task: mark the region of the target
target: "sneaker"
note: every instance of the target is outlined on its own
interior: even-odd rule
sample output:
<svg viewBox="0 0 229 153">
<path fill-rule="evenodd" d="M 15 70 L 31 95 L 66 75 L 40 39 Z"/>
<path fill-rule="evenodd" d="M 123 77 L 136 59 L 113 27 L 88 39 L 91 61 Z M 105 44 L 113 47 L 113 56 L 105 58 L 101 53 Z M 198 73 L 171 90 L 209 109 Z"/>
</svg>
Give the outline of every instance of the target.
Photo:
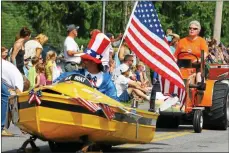
<svg viewBox="0 0 229 153">
<path fill-rule="evenodd" d="M 15 135 L 11 133 L 5 129 L 3 129 L 1 134 L 3 138 L 4 137 L 13 137 Z"/>
</svg>

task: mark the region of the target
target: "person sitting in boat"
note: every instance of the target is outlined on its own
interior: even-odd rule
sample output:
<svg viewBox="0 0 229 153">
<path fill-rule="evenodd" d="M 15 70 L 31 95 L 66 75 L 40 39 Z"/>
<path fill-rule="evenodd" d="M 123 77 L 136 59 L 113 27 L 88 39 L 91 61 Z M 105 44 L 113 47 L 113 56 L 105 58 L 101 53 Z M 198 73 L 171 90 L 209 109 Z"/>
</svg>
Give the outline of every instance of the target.
<svg viewBox="0 0 229 153">
<path fill-rule="evenodd" d="M 105 36 L 106 35 L 102 33 L 98 33 L 92 37 L 87 48 L 85 50 L 81 55 L 82 62 L 85 68 L 80 70 L 69 72 L 62 73 L 54 82 L 57 82 L 71 75 L 76 74 L 81 74 L 85 76 L 89 79 L 93 86 L 97 88 L 99 91 L 108 96 L 116 100 L 118 100 L 117 96 L 117 92 L 114 84 L 112 80 L 111 79 L 111 75 L 107 72 L 103 72 L 103 67 L 101 59 L 102 59 L 102 54 L 110 44 L 110 42 L 109 38 Z"/>
</svg>

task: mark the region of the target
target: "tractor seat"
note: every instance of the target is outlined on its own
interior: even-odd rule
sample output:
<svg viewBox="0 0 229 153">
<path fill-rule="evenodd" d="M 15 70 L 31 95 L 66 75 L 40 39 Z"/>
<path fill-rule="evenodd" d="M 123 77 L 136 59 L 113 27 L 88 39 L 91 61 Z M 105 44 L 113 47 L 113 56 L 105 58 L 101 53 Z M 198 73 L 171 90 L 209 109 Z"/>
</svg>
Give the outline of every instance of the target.
<svg viewBox="0 0 229 153">
<path fill-rule="evenodd" d="M 178 59 L 177 64 L 179 68 L 192 68 L 192 64 L 191 59 Z"/>
</svg>

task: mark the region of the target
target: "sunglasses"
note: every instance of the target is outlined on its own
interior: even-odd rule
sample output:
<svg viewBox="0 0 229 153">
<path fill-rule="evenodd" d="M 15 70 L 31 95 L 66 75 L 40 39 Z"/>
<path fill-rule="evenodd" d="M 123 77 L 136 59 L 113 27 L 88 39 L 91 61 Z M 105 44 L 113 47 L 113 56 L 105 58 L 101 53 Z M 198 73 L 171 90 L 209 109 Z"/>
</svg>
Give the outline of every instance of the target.
<svg viewBox="0 0 229 153">
<path fill-rule="evenodd" d="M 198 28 L 195 28 L 189 27 L 189 30 L 198 30 Z"/>
</svg>

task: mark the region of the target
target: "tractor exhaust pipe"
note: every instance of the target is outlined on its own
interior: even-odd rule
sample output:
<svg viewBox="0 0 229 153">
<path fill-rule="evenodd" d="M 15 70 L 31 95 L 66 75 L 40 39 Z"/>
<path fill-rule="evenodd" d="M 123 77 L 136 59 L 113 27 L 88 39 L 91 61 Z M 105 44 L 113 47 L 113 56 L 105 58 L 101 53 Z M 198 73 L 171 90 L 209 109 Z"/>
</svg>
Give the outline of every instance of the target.
<svg viewBox="0 0 229 153">
<path fill-rule="evenodd" d="M 204 50 L 201 50 L 201 84 L 203 85 L 205 81 L 204 82 L 205 78 L 205 61 L 204 54 Z"/>
</svg>

